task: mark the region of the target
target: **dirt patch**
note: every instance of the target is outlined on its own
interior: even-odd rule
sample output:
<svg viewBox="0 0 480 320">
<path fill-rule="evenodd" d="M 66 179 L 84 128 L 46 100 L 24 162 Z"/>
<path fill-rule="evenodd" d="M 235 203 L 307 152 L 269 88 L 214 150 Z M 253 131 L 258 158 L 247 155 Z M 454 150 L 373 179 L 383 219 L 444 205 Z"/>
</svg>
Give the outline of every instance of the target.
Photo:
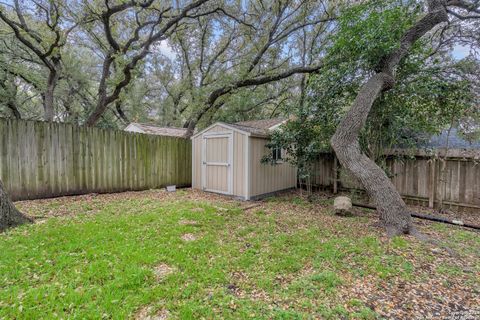
<svg viewBox="0 0 480 320">
<path fill-rule="evenodd" d="M 198 208 L 194 208 L 189 211 L 193 212 L 205 212 L 205 209 L 204 208 L 196 207 Z"/>
<path fill-rule="evenodd" d="M 227 289 L 229 293 L 237 297 L 238 298 L 244 298 L 246 294 L 244 290 L 239 287 L 235 284 L 232 283 L 232 284 L 227 285 Z"/>
<path fill-rule="evenodd" d="M 184 220 L 180 220 L 179 223 L 181 225 L 198 225 L 198 222 L 193 220 L 192 220 L 182 219 Z"/>
<path fill-rule="evenodd" d="M 273 300 L 266 292 L 251 285 L 249 277 L 247 273 L 237 270 L 239 271 L 234 271 L 230 274 L 231 282 L 227 287 L 228 292 L 233 295 L 239 298 L 245 298 L 249 299 L 253 301 L 261 301 L 269 303 Z"/>
<path fill-rule="evenodd" d="M 195 235 L 190 233 L 188 233 L 181 236 L 182 240 L 189 242 L 197 240 L 199 238 Z"/>
<path fill-rule="evenodd" d="M 263 290 L 257 289 L 253 289 L 249 294 L 249 298 L 253 301 L 262 301 L 266 303 L 272 303 L 273 300 L 268 293 Z"/>
<path fill-rule="evenodd" d="M 226 212 L 230 210 L 227 208 L 216 206 L 214 206 L 215 209 L 220 212 Z"/>
<path fill-rule="evenodd" d="M 166 310 L 159 310 L 159 311 L 155 313 L 151 312 L 153 311 L 153 307 L 151 306 L 147 306 L 143 307 L 135 314 L 134 319 L 137 320 L 164 320 L 169 319 L 169 312 Z"/>
<path fill-rule="evenodd" d="M 176 271 L 176 269 L 167 265 L 163 263 L 158 265 L 154 268 L 154 273 L 157 280 L 161 280 L 165 278 L 168 275 Z"/>
</svg>

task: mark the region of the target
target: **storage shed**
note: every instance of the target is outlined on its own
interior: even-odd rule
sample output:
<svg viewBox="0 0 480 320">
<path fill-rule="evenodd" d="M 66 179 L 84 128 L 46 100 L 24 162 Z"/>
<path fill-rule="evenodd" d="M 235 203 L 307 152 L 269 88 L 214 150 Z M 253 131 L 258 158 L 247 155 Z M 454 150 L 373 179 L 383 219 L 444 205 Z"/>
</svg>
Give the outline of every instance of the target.
<svg viewBox="0 0 480 320">
<path fill-rule="evenodd" d="M 218 122 L 192 136 L 192 188 L 201 190 L 229 195 L 246 200 L 260 198 L 278 191 L 294 188 L 297 182 L 297 171 L 295 167 L 281 160 L 282 150 L 272 150 L 266 147 L 270 132 L 286 121 L 278 118 L 269 120 L 251 121 L 229 124 Z M 279 160 L 275 165 L 261 163 L 261 159 L 270 152 L 274 152 L 274 156 Z"/>
</svg>

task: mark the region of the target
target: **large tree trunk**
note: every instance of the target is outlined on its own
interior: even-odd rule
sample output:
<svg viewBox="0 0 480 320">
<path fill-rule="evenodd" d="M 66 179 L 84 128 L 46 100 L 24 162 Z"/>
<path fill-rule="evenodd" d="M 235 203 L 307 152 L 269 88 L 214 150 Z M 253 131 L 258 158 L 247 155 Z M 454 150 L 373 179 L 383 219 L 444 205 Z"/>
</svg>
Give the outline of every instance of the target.
<svg viewBox="0 0 480 320">
<path fill-rule="evenodd" d="M 364 126 L 372 106 L 375 101 L 382 92 L 391 89 L 395 83 L 394 74 L 394 69 L 403 57 L 407 55 L 412 45 L 423 35 L 442 22 L 448 19 L 444 1 L 440 0 L 429 1 L 429 12 L 405 33 L 397 50 L 381 59 L 376 70 L 376 74 L 369 79 L 361 88 L 351 108 L 339 125 L 331 141 L 332 146 L 342 166 L 361 182 L 370 197 L 374 203 L 380 216 L 380 220 L 386 229 L 389 237 L 401 234 L 414 233 L 410 212 L 395 187 L 382 169 L 360 151 L 359 136 L 361 130 Z"/>
<path fill-rule="evenodd" d="M 184 135 L 188 138 L 192 136 L 193 136 L 195 129 L 196 125 L 196 121 L 192 119 L 186 121 L 183 127 L 187 129 L 187 133 Z"/>
<path fill-rule="evenodd" d="M 11 110 L 13 116 L 17 119 L 21 119 L 21 115 L 17 107 L 16 98 L 17 92 L 17 88 L 14 80 L 14 76 L 9 73 L 7 69 L 3 69 L 4 72 L 1 74 L 2 78 L 0 80 L 0 87 L 4 90 L 6 94 L 5 103 L 7 108 Z"/>
<path fill-rule="evenodd" d="M 47 79 L 47 86 L 43 96 L 44 110 L 44 117 L 45 121 L 52 122 L 54 119 L 54 93 L 58 80 L 59 76 L 58 69 L 60 65 L 60 58 L 52 58 L 54 65 L 52 69 L 50 69 L 48 78 Z"/>
<path fill-rule="evenodd" d="M 22 224 L 34 222 L 30 218 L 26 216 L 17 210 L 4 189 L 4 188 L 2 183 L 0 179 L 0 233 L 8 228 L 17 226 Z"/>
<path fill-rule="evenodd" d="M 15 102 L 10 99 L 11 100 L 7 101 L 7 106 L 11 111 L 13 115 L 16 119 L 21 119 L 21 115 L 17 107 L 16 106 Z"/>
<path fill-rule="evenodd" d="M 110 76 L 110 70 L 111 66 L 114 60 L 110 52 L 105 58 L 103 63 L 102 70 L 102 76 L 100 80 L 98 91 L 98 96 L 96 106 L 92 113 L 90 114 L 85 123 L 85 126 L 94 126 L 98 121 L 106 110 L 109 103 L 107 95 L 108 95 L 107 90 L 107 81 Z"/>
<path fill-rule="evenodd" d="M 118 114 L 122 121 L 124 121 L 125 124 L 130 124 L 130 122 L 127 116 L 123 110 L 121 105 L 121 101 L 119 100 L 118 99 L 115 103 L 115 107 Z"/>
</svg>

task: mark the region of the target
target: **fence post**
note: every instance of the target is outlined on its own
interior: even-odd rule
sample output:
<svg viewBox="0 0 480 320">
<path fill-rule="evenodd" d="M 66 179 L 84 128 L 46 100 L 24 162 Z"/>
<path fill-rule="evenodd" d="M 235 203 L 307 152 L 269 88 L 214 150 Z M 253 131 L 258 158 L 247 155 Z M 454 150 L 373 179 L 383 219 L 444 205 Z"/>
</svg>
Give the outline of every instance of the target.
<svg viewBox="0 0 480 320">
<path fill-rule="evenodd" d="M 334 157 L 333 180 L 333 193 L 336 194 L 338 193 L 338 160 L 335 154 L 334 153 Z"/>
<path fill-rule="evenodd" d="M 432 158 L 430 161 L 429 181 L 429 208 L 434 208 L 435 196 L 435 173 L 436 175 L 435 169 L 436 163 L 435 158 Z"/>
</svg>

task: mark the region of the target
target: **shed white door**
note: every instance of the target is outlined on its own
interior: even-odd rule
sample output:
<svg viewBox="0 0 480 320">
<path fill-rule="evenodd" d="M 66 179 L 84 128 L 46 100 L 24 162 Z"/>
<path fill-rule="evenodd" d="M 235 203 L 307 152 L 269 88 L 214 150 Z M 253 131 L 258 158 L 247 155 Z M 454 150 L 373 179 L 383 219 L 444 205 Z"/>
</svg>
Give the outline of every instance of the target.
<svg viewBox="0 0 480 320">
<path fill-rule="evenodd" d="M 232 184 L 232 161 L 233 155 L 232 134 L 217 134 L 213 135 L 203 135 L 202 170 L 202 186 L 204 190 L 224 194 L 232 194 L 233 185 Z"/>
</svg>

